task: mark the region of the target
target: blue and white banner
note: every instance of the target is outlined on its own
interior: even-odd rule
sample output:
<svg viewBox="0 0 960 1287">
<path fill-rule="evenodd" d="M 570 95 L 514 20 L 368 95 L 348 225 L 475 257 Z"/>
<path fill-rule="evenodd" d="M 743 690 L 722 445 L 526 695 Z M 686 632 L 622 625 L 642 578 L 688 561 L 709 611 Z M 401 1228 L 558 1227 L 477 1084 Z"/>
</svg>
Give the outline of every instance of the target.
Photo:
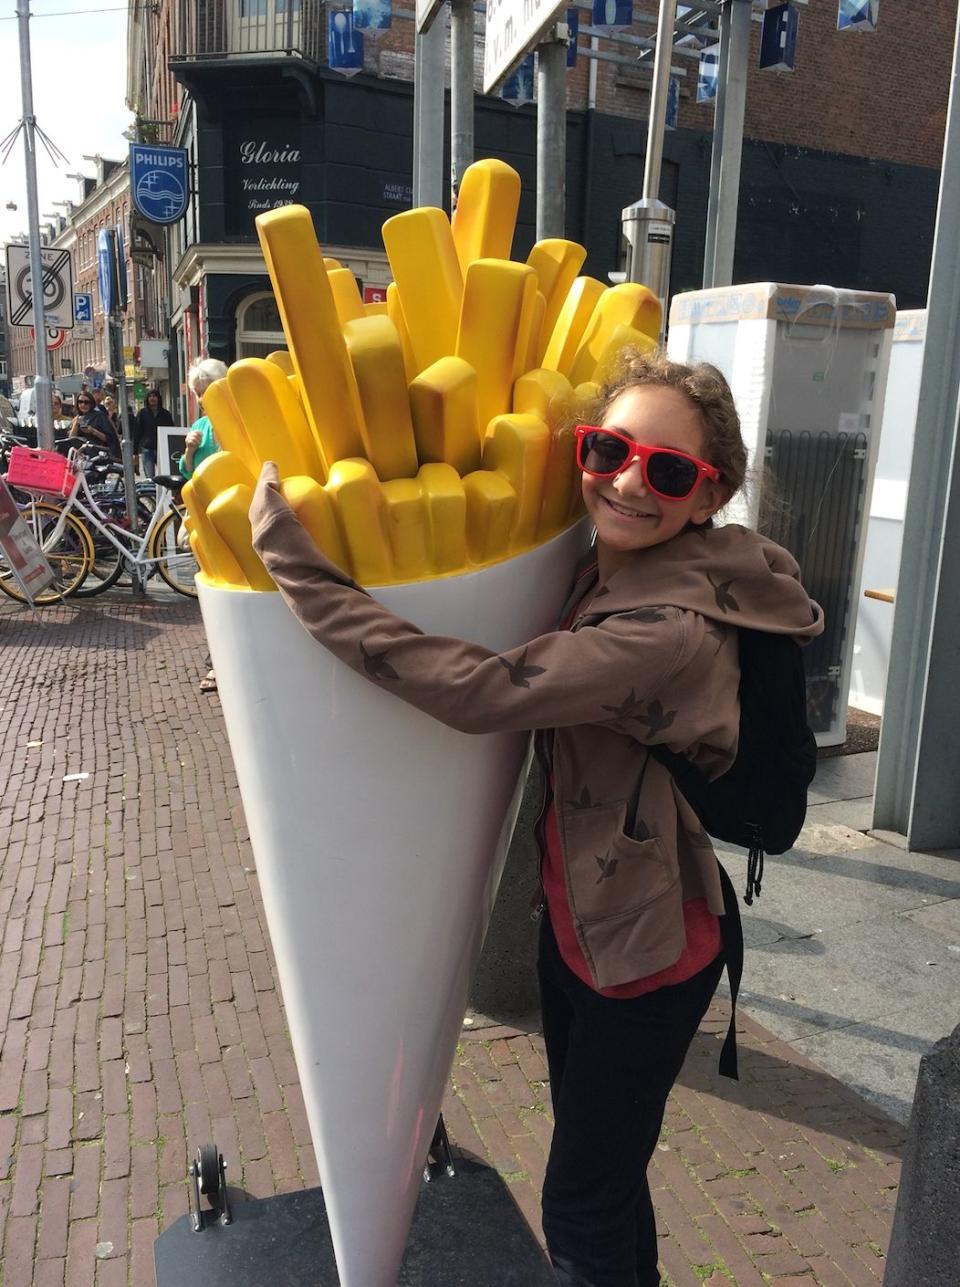
<svg viewBox="0 0 960 1287">
<path fill-rule="evenodd" d="M 129 149 L 130 188 L 134 206 L 143 217 L 157 224 L 171 224 L 180 220 L 186 212 L 189 194 L 188 167 L 188 154 L 184 149 L 133 143 Z"/>
<path fill-rule="evenodd" d="M 377 32 L 390 29 L 392 24 L 392 0 L 353 0 L 353 14 L 354 28 L 362 30 L 369 30 L 374 36 Z"/>
<path fill-rule="evenodd" d="M 839 0 L 837 23 L 837 30 L 857 30 L 863 32 L 872 32 L 877 30 L 879 14 L 879 0 Z"/>
<path fill-rule="evenodd" d="M 534 101 L 534 73 L 535 67 L 534 54 L 530 53 L 522 60 L 504 81 L 500 91 L 500 98 L 518 107 Z"/>
<path fill-rule="evenodd" d="M 354 17 L 352 9 L 329 9 L 328 14 L 328 64 L 331 69 L 351 75 L 363 69 L 363 34 L 354 26 Z"/>
<path fill-rule="evenodd" d="M 592 15 L 593 25 L 611 27 L 631 26 L 633 21 L 633 5 L 632 0 L 593 0 L 593 8 Z"/>
<path fill-rule="evenodd" d="M 778 6 L 765 11 L 762 20 L 759 65 L 760 70 L 793 71 L 795 66 L 795 54 L 799 15 L 788 2 Z"/>
<path fill-rule="evenodd" d="M 569 33 L 569 41 L 566 64 L 568 69 L 575 67 L 577 60 L 577 52 L 579 28 L 579 10 L 575 8 L 567 8 L 565 18 Z"/>
<path fill-rule="evenodd" d="M 702 50 L 700 55 L 696 97 L 698 103 L 710 102 L 716 99 L 718 87 L 720 51 L 719 43 Z"/>
<path fill-rule="evenodd" d="M 680 81 L 678 77 L 670 77 L 668 83 L 668 89 L 664 124 L 666 129 L 676 129 L 679 124 L 680 90 Z"/>
</svg>

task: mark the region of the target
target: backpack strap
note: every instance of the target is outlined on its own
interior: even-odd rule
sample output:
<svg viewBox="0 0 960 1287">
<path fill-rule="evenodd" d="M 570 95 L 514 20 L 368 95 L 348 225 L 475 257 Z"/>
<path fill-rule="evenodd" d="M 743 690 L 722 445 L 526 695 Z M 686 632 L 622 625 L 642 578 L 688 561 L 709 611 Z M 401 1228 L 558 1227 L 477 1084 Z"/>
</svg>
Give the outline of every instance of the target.
<svg viewBox="0 0 960 1287">
<path fill-rule="evenodd" d="M 727 1034 L 722 1047 L 719 1062 L 719 1074 L 739 1081 L 736 1036 L 736 1005 L 743 970 L 744 952 L 743 934 L 737 894 L 726 870 L 718 860 L 718 866 L 724 902 L 724 913 L 720 922 L 721 935 L 725 956 L 731 995 L 731 1016 Z"/>
</svg>

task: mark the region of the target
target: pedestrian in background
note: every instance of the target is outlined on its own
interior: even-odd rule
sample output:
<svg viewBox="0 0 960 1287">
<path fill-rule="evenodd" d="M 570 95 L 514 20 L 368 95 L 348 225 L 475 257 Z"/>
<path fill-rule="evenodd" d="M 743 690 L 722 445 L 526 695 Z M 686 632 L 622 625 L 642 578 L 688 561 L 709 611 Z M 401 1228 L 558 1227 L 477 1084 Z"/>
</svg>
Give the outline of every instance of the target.
<svg viewBox="0 0 960 1287">
<path fill-rule="evenodd" d="M 156 472 L 158 433 L 158 427 L 172 427 L 174 421 L 169 411 L 163 407 L 161 394 L 158 388 L 153 388 L 148 391 L 144 406 L 138 411 L 133 428 L 133 450 L 144 475 L 149 479 L 154 479 Z"/>
<path fill-rule="evenodd" d="M 202 413 L 191 427 L 186 439 L 185 450 L 179 462 L 179 470 L 182 476 L 189 480 L 203 460 L 220 450 L 209 417 Z M 187 382 L 203 412 L 203 398 L 210 385 L 227 375 L 227 366 L 218 359 L 207 358 L 199 360 L 192 365 L 188 373 Z M 217 683 L 214 670 L 210 669 L 200 683 L 200 692 L 217 692 Z"/>
<path fill-rule="evenodd" d="M 121 454 L 119 438 L 105 409 L 96 405 L 91 393 L 81 392 L 76 399 L 77 413 L 71 424 L 68 436 L 98 445 L 116 459 L 120 458 Z"/>
<path fill-rule="evenodd" d="M 203 413 L 191 426 L 186 438 L 185 449 L 179 463 L 179 471 L 184 478 L 190 479 L 198 465 L 209 456 L 215 454 L 219 449 L 209 417 Z M 200 404 L 201 414 L 203 410 L 203 396 L 210 385 L 227 375 L 227 366 L 218 359 L 207 358 L 198 360 L 190 368 L 187 378 L 188 386 Z"/>
</svg>

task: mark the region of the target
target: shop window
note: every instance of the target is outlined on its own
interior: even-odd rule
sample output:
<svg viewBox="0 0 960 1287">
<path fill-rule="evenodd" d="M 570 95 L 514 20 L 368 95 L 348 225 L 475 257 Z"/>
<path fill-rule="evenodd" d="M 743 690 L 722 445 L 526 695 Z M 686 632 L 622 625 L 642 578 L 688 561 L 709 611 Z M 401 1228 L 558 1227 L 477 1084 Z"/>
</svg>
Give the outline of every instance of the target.
<svg viewBox="0 0 960 1287">
<path fill-rule="evenodd" d="M 276 350 L 287 348 L 276 303 L 272 295 L 265 293 L 251 297 L 240 306 L 237 315 L 236 350 L 238 359 L 248 357 L 265 357 Z"/>
</svg>

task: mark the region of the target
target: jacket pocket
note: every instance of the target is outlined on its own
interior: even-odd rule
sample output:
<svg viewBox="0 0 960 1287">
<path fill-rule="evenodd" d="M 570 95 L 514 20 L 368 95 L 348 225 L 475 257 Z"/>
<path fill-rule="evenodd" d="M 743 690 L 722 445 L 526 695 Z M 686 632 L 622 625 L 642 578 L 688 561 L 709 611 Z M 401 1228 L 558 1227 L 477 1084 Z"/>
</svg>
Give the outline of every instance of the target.
<svg viewBox="0 0 960 1287">
<path fill-rule="evenodd" d="M 640 909 L 663 895 L 675 884 L 679 876 L 678 864 L 658 837 L 637 841 L 623 832 L 625 803 L 619 802 L 571 814 L 566 818 L 564 832 L 574 916 L 584 923 L 619 917 Z"/>
</svg>

